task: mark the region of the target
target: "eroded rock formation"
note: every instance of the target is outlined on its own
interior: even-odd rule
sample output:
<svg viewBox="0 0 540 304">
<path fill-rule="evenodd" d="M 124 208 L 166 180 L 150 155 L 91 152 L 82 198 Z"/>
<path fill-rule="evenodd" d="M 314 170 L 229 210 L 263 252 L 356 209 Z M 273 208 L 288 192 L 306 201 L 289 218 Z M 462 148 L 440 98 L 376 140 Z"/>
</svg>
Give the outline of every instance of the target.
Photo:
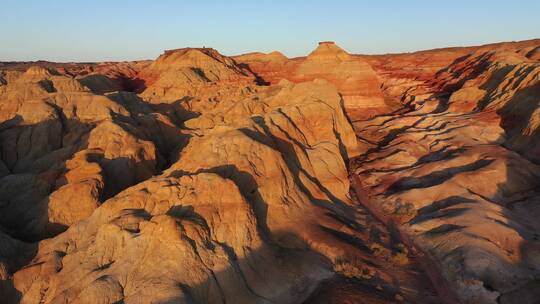
<svg viewBox="0 0 540 304">
<path fill-rule="evenodd" d="M 417 66 L 418 75 L 397 73 L 387 67 L 406 63 L 401 56 L 372 58 L 380 61 L 379 69 L 384 75 L 383 87 L 392 95 L 400 97 L 405 106 L 398 115 L 385 115 L 355 123 L 355 128 L 361 140 L 361 154 L 352 163 L 356 188 L 362 199 L 377 216 L 390 225 L 396 225 L 411 246 L 417 246 L 434 264 L 441 278 L 456 297 L 455 301 L 466 303 L 534 303 L 539 300 L 538 285 L 540 249 L 538 241 L 539 227 L 537 223 L 539 179 L 538 152 L 535 142 L 538 142 L 538 110 L 540 94 L 539 62 L 522 54 L 529 54 L 530 45 L 538 45 L 538 40 L 529 42 L 497 45 L 456 51 L 443 50 L 407 55 L 418 60 L 446 56 L 441 66 Z"/>
<path fill-rule="evenodd" d="M 537 303 L 540 272 L 540 227 L 537 222 L 540 172 L 538 143 L 540 130 L 538 40 L 476 47 L 437 50 L 406 54 L 371 56 L 349 54 L 332 42 L 323 42 L 307 57 L 290 59 L 277 52 L 227 57 L 210 48 L 188 48 L 167 51 L 154 61 L 90 64 L 6 64 L 0 73 L 0 293 L 8 303 L 393 303 Z"/>
<path fill-rule="evenodd" d="M 349 54 L 331 41 L 320 42 L 318 47 L 305 58 L 298 58 L 288 61 L 275 53 L 265 54 L 251 54 L 234 57 L 240 62 L 247 64 L 251 70 L 264 79 L 272 83 L 277 83 L 281 79 L 287 79 L 293 82 L 304 82 L 319 78 L 325 79 L 330 82 L 336 87 L 343 98 L 346 110 L 349 115 L 368 118 L 374 115 L 391 112 L 392 104 L 386 102 L 380 88 L 381 84 L 377 75 L 369 64 L 362 58 Z"/>
</svg>

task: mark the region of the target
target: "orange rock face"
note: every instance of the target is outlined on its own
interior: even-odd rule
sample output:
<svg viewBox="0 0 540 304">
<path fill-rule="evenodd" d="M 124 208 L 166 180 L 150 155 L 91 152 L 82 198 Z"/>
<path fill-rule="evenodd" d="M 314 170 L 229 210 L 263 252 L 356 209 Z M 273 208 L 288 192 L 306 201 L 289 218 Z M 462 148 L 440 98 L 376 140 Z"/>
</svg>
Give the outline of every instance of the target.
<svg viewBox="0 0 540 304">
<path fill-rule="evenodd" d="M 444 49 L 405 54 L 368 56 L 350 54 L 332 42 L 323 42 L 306 57 L 290 59 L 278 52 L 247 54 L 229 58 L 210 48 L 186 48 L 167 51 L 154 61 L 88 64 L 24 63 L 0 65 L 0 294 L 5 303 L 515 303 L 539 302 L 540 254 L 539 197 L 540 83 L 539 40 L 464 48 Z"/>
<path fill-rule="evenodd" d="M 396 226 L 405 241 L 425 254 L 435 272 L 432 276 L 439 280 L 446 291 L 451 291 L 447 298 L 463 303 L 536 303 L 540 298 L 535 278 L 539 272 L 538 227 L 536 223 L 540 167 L 538 167 L 539 155 L 536 143 L 539 139 L 538 125 L 539 71 L 540 63 L 529 55 L 531 47 L 540 43 L 536 40 L 466 49 L 432 51 L 407 55 L 376 57 L 371 59 L 380 73 L 384 75 L 383 88 L 387 94 L 398 97 L 405 103 L 400 114 L 382 116 L 353 125 L 362 140 L 360 155 L 350 163 L 354 174 L 356 190 L 373 212 L 386 223 Z M 439 58 L 442 66 L 416 66 L 417 71 L 401 72 L 406 65 L 429 58 Z"/>
<path fill-rule="evenodd" d="M 334 85 L 340 93 L 344 101 L 347 113 L 353 119 L 362 119 L 391 111 L 391 105 L 387 104 L 380 89 L 381 84 L 377 75 L 369 64 L 362 58 L 349 54 L 334 43 L 335 42 L 320 42 L 318 47 L 305 58 L 287 60 L 282 56 L 271 53 L 267 55 L 251 54 L 235 57 L 238 61 L 247 64 L 253 72 L 272 83 L 276 83 L 281 79 L 287 79 L 296 83 L 310 81 L 318 78 L 325 79 Z"/>
</svg>

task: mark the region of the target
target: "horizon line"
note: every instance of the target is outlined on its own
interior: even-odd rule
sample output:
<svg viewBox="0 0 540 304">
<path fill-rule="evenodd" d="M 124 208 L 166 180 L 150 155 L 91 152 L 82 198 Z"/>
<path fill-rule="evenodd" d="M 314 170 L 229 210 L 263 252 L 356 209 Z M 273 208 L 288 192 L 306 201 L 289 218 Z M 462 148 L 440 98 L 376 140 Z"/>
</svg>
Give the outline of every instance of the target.
<svg viewBox="0 0 540 304">
<path fill-rule="evenodd" d="M 344 49 L 348 53 L 357 56 L 379 56 L 396 55 L 413 54 L 423 52 L 446 50 L 457 49 L 478 48 L 478 47 L 491 46 L 510 43 L 522 43 L 540 41 L 540 37 L 538 37 L 520 40 L 508 40 L 484 43 L 482 44 L 460 45 L 451 45 L 417 50 L 397 52 L 375 53 L 352 53 Z M 147 58 L 143 59 L 123 60 L 111 60 L 89 61 L 82 60 L 80 61 L 57 61 L 44 59 L 28 60 L 4 60 L 0 58 L 0 63 L 36 63 L 41 62 L 65 64 L 75 63 L 80 64 L 118 63 L 125 62 L 132 62 L 153 61 L 157 59 L 156 57 L 152 59 Z M 266 53 L 261 51 L 256 51 L 246 52 L 238 54 L 228 55 L 222 53 L 216 48 L 204 46 L 201 47 L 189 46 L 172 49 L 173 50 L 192 48 L 194 49 L 211 48 L 217 51 L 221 54 L 225 56 L 234 58 L 239 56 L 258 53 L 267 54 L 278 51 L 290 60 L 294 59 L 307 57 L 308 55 L 289 57 L 279 50 L 274 50 Z M 170 49 L 163 49 L 159 56 Z M 339 46 L 340 44 L 332 40 L 324 40 L 334 42 Z M 322 42 L 321 40 L 316 43 Z"/>
</svg>

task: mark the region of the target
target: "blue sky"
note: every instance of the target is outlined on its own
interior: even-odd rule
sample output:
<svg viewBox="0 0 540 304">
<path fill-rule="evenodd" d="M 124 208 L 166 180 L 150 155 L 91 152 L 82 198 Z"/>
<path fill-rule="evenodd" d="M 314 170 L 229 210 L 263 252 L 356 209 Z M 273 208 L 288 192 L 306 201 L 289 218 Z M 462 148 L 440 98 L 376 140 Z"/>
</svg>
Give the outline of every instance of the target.
<svg viewBox="0 0 540 304">
<path fill-rule="evenodd" d="M 211 46 L 228 55 L 257 51 L 267 52 L 278 50 L 291 57 L 306 55 L 322 40 L 333 40 L 350 52 L 367 54 L 410 51 L 449 46 L 472 45 L 494 42 L 540 38 L 540 0 L 454 0 L 450 1 L 424 0 L 349 0 L 272 1 L 262 0 L 240 1 L 229 0 L 217 1 L 180 1 L 96 0 L 92 1 L 72 0 L 2 0 L 0 4 L 0 61 L 13 60 L 92 61 L 148 59 L 155 58 L 165 49 L 193 46 Z"/>
</svg>

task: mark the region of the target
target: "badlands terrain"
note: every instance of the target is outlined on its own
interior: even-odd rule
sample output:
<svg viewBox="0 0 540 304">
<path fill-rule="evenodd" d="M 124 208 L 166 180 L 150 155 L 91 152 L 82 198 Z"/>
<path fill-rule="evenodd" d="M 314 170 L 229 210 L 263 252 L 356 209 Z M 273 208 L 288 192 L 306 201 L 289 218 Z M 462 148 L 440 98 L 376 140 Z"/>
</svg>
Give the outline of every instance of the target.
<svg viewBox="0 0 540 304">
<path fill-rule="evenodd" d="M 212 48 L 186 48 L 166 51 L 154 61 L 98 63 L 0 62 L 0 298 L 2 303 L 503 303 L 540 303 L 540 39 L 473 47 L 440 49 L 413 53 L 369 56 L 349 54 L 333 42 L 322 42 L 307 57 L 289 58 L 278 52 L 247 54 L 228 58 Z"/>
</svg>

